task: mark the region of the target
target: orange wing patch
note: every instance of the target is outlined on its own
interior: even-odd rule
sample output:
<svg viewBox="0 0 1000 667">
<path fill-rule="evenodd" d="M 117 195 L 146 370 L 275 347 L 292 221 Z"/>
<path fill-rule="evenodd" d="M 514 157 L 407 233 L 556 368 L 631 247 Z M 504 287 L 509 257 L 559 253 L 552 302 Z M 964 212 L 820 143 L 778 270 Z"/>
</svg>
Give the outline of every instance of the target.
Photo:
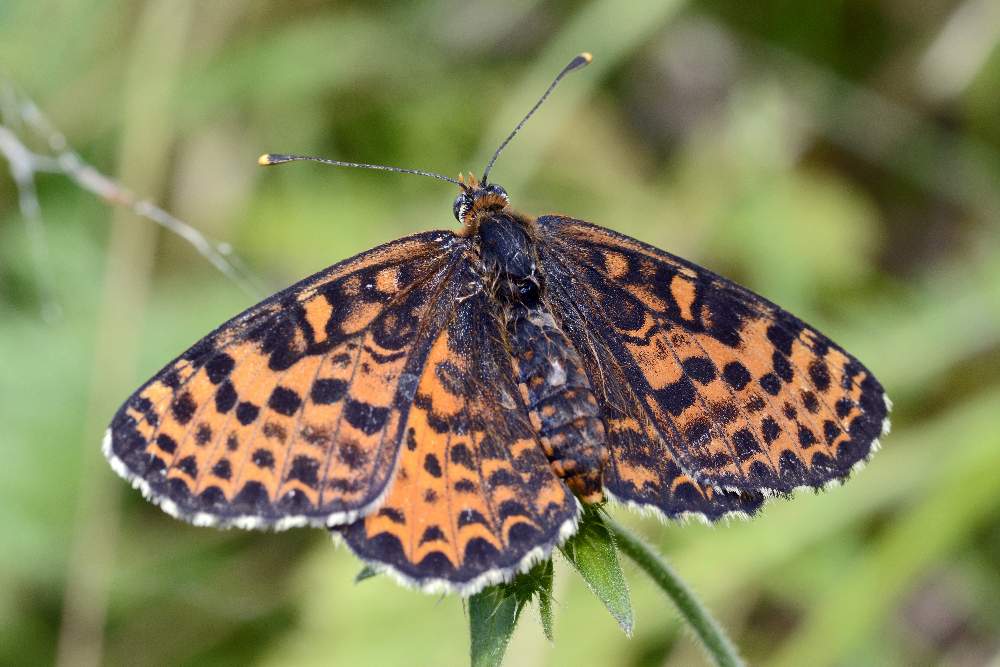
<svg viewBox="0 0 1000 667">
<path fill-rule="evenodd" d="M 664 444 L 683 472 L 705 485 L 742 492 L 770 491 L 785 492 L 801 486 L 819 487 L 847 476 L 854 466 L 868 459 L 887 425 L 888 403 L 881 386 L 863 365 L 814 329 L 758 295 L 668 253 L 588 223 L 545 216 L 537 221 L 547 235 L 546 270 L 560 282 L 577 284 L 576 300 L 568 299 L 563 312 L 572 306 L 590 326 L 589 339 L 607 348 L 606 356 L 617 361 L 653 432 L 634 438 L 635 446 L 620 448 L 619 457 L 638 467 L 656 465 L 650 456 L 660 456 L 639 444 L 645 436 Z"/>
<path fill-rule="evenodd" d="M 504 580 L 545 556 L 575 529 L 577 503 L 563 483 L 553 473 L 532 428 L 514 382 L 512 362 L 499 337 L 502 325 L 492 303 L 481 291 L 460 300 L 450 325 L 435 340 L 418 384 L 413 408 L 407 417 L 397 474 L 384 504 L 362 521 L 340 528 L 349 546 L 362 558 L 423 589 L 474 591 L 487 584 Z"/>
<path fill-rule="evenodd" d="M 402 239 L 338 264 L 285 290 L 226 323 L 165 368 L 126 402 L 117 414 L 106 437 L 105 450 L 114 468 L 170 513 L 195 523 L 279 528 L 301 524 L 327 525 L 349 521 L 373 508 L 384 494 L 395 465 L 404 421 L 412 403 L 415 387 L 431 344 L 446 322 L 459 281 L 452 279 L 465 254 L 465 243 L 449 233 L 433 232 Z"/>
</svg>

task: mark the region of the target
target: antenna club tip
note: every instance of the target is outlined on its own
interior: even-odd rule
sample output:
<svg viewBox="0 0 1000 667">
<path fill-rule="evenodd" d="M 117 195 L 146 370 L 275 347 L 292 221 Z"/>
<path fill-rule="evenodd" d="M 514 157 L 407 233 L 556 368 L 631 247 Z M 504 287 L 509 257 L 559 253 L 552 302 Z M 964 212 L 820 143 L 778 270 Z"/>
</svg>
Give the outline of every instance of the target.
<svg viewBox="0 0 1000 667">
<path fill-rule="evenodd" d="M 280 154 L 264 153 L 258 159 L 258 164 L 264 166 L 280 164 L 299 159 L 312 159 L 310 158 L 302 158 L 301 156 Z"/>
<path fill-rule="evenodd" d="M 580 58 L 587 64 L 591 63 L 593 59 L 593 55 L 589 52 L 583 52 L 579 54 Z"/>
</svg>

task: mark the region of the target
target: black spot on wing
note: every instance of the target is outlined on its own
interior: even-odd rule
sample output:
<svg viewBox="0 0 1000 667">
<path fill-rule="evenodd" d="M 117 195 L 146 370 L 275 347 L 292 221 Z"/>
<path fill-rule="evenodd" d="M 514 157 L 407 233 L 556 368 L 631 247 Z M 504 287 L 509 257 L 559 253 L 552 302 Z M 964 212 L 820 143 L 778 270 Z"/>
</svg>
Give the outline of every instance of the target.
<svg viewBox="0 0 1000 667">
<path fill-rule="evenodd" d="M 450 448 L 449 456 L 452 463 L 456 464 L 470 470 L 475 470 L 475 465 L 471 453 L 467 446 L 463 443 L 457 443 Z"/>
<path fill-rule="evenodd" d="M 776 397 L 781 390 L 781 382 L 777 375 L 773 373 L 768 373 L 760 378 L 759 382 L 761 387 L 769 394 Z"/>
<path fill-rule="evenodd" d="M 156 442 L 157 446 L 167 454 L 172 454 L 176 451 L 177 445 L 176 441 L 170 436 L 164 433 L 157 434 Z"/>
<path fill-rule="evenodd" d="M 319 379 L 314 382 L 311 391 L 311 399 L 318 404 L 332 404 L 337 402 L 343 398 L 347 390 L 347 385 L 346 381 L 339 379 Z"/>
<path fill-rule="evenodd" d="M 732 439 L 733 443 L 740 458 L 745 459 L 750 457 L 757 453 L 761 452 L 762 450 L 757 440 L 749 429 L 743 428 L 734 433 Z"/>
<path fill-rule="evenodd" d="M 779 351 L 775 351 L 772 356 L 772 363 L 775 374 L 782 380 L 785 382 L 791 382 L 794 376 L 794 372 L 791 364 L 788 358 L 780 353 Z"/>
<path fill-rule="evenodd" d="M 229 412 L 237 402 L 238 396 L 232 383 L 227 379 L 222 382 L 217 389 L 215 395 L 215 406 L 218 413 L 224 414 Z"/>
<path fill-rule="evenodd" d="M 228 377 L 235 365 L 235 362 L 231 356 L 223 352 L 219 352 L 205 364 L 205 369 L 210 381 L 214 384 L 218 384 Z"/>
<path fill-rule="evenodd" d="M 349 424 L 367 435 L 372 435 L 382 430 L 389 413 L 389 408 L 374 406 L 365 402 L 348 399 L 344 408 L 344 417 Z"/>
<path fill-rule="evenodd" d="M 268 401 L 268 407 L 282 415 L 289 416 L 294 415 L 302 404 L 301 398 L 297 392 L 289 388 L 281 386 L 277 386 L 273 391 Z"/>
<path fill-rule="evenodd" d="M 817 359 L 810 364 L 808 370 L 810 378 L 814 385 L 819 391 L 824 392 L 829 388 L 831 382 L 829 372 L 825 362 Z"/>
<path fill-rule="evenodd" d="M 405 515 L 401 510 L 391 507 L 382 507 L 377 511 L 377 516 L 385 517 L 394 523 L 402 525 L 405 524 Z"/>
<path fill-rule="evenodd" d="M 661 389 L 655 391 L 658 402 L 666 408 L 672 415 L 677 416 L 693 405 L 697 395 L 696 391 L 689 378 L 685 376 Z"/>
<path fill-rule="evenodd" d="M 792 345 L 796 338 L 797 334 L 791 332 L 788 326 L 783 323 L 776 322 L 769 326 L 766 333 L 768 339 L 780 353 L 786 356 L 791 355 Z"/>
<path fill-rule="evenodd" d="M 442 474 L 441 466 L 436 455 L 431 452 L 424 457 L 424 468 L 433 478 L 440 478 Z"/>
<path fill-rule="evenodd" d="M 263 449 L 256 449 L 252 455 L 251 460 L 258 468 L 267 469 L 273 469 L 275 462 L 273 454 L 269 450 Z"/>
<path fill-rule="evenodd" d="M 316 488 L 318 481 L 318 476 L 319 462 L 315 459 L 309 456 L 299 455 L 294 458 L 287 476 L 288 480 L 297 480 L 312 488 Z"/>
<path fill-rule="evenodd" d="M 701 356 L 696 356 L 685 359 L 682 365 L 685 372 L 690 378 L 702 384 L 707 384 L 713 381 L 717 375 L 715 364 L 709 358 Z"/>
<path fill-rule="evenodd" d="M 174 417 L 180 424 L 185 425 L 190 421 L 198 407 L 189 392 L 185 391 L 178 396 L 171 405 L 171 411 Z"/>
<path fill-rule="evenodd" d="M 221 459 L 212 467 L 212 474 L 221 479 L 228 480 L 230 479 L 232 472 L 231 463 L 226 459 Z"/>
<path fill-rule="evenodd" d="M 192 478 L 196 478 L 198 473 L 197 460 L 192 454 L 181 459 L 177 463 L 177 468 Z"/>
<path fill-rule="evenodd" d="M 752 378 L 747 368 L 740 362 L 734 361 L 726 364 L 723 370 L 723 377 L 730 386 L 737 390 L 741 390 L 749 383 Z"/>
<path fill-rule="evenodd" d="M 426 527 L 419 541 L 419 545 L 422 545 L 428 542 L 437 541 L 447 542 L 447 540 L 444 533 L 439 526 L 435 525 Z"/>
<path fill-rule="evenodd" d="M 768 416 L 763 419 L 762 426 L 763 435 L 766 443 L 769 444 L 774 441 L 779 437 L 781 430 L 776 420 L 772 417 Z"/>
<path fill-rule="evenodd" d="M 244 401 L 239 404 L 236 409 L 236 415 L 239 422 L 243 425 L 249 425 L 255 421 L 259 413 L 259 407 L 249 402 Z"/>
<path fill-rule="evenodd" d="M 200 446 L 205 446 L 212 438 L 213 433 L 211 428 L 208 424 L 202 423 L 197 428 L 195 432 L 195 443 Z"/>
</svg>

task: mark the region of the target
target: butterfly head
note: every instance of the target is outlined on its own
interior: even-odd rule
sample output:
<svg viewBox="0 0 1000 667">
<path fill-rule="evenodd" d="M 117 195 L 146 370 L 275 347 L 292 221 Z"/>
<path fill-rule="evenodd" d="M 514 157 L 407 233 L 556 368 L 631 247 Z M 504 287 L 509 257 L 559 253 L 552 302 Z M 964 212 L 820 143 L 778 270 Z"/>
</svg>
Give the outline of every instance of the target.
<svg viewBox="0 0 1000 667">
<path fill-rule="evenodd" d="M 459 177 L 461 191 L 453 202 L 453 214 L 458 221 L 463 224 L 465 233 L 475 233 L 481 216 L 505 209 L 509 206 L 509 198 L 504 188 L 496 184 L 480 183 L 471 172 L 467 178 Z"/>
</svg>

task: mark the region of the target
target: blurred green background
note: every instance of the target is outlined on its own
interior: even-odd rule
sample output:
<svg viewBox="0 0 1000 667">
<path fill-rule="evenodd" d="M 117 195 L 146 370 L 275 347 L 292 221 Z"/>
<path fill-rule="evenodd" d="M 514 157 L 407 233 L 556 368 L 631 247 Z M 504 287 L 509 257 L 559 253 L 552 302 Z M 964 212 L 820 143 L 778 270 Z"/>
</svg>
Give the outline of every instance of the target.
<svg viewBox="0 0 1000 667">
<path fill-rule="evenodd" d="M 505 153 L 493 173 L 522 211 L 570 213 L 643 239 L 735 278 L 814 323 L 871 366 L 895 400 L 894 429 L 871 464 L 841 489 L 774 502 L 755 521 L 717 526 L 667 525 L 612 510 L 656 544 L 719 617 L 753 665 L 1000 665 L 1000 9 L 995 0 L 639 1 L 298 2 L 161 0 L 0 0 L 0 75 L 8 100 L 29 97 L 92 165 L 234 249 L 268 292 L 378 243 L 421 230 L 454 226 L 451 187 L 429 179 L 305 165 L 262 170 L 254 162 L 261 151 L 303 152 L 441 171 L 476 170 L 567 59 L 589 49 L 596 61 L 569 79 Z M 5 169 L 0 183 L 0 664 L 120 665 L 462 665 L 468 658 L 467 624 L 461 601 L 409 592 L 380 577 L 354 585 L 361 564 L 319 530 L 259 535 L 199 529 L 171 520 L 112 475 L 99 452 L 100 435 L 117 405 L 142 381 L 215 325 L 256 301 L 175 235 L 94 197 L 60 174 L 39 174 L 42 244 L 18 208 L 19 190 Z M 565 563 L 556 563 L 556 644 L 548 645 L 533 614 L 526 615 L 507 654 L 510 665 L 690 665 L 705 661 L 666 599 L 632 567 L 630 573 L 638 630 L 629 641 Z M 45 150 L 9 103 L 3 127 L 39 151 Z"/>
</svg>

